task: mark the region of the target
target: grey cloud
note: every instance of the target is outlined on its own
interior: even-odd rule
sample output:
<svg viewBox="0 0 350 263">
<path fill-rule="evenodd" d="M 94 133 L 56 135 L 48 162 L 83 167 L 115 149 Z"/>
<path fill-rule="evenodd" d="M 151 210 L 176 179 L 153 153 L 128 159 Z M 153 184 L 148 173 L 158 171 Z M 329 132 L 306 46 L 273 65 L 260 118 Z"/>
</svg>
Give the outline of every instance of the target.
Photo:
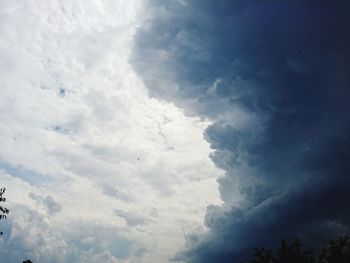
<svg viewBox="0 0 350 263">
<path fill-rule="evenodd" d="M 49 222 L 45 216 L 37 211 L 23 205 L 13 204 L 12 216 L 7 219 L 9 231 L 2 244 L 1 242 L 0 256 L 2 261 L 12 263 L 19 262 L 29 258 L 34 261 L 45 262 L 49 262 L 48 258 L 50 258 L 50 262 L 60 262 L 59 252 L 61 252 L 65 250 L 64 242 L 56 235 L 51 231 Z"/>
<path fill-rule="evenodd" d="M 0 160 L 0 169 L 3 170 L 12 176 L 20 179 L 32 185 L 41 185 L 45 183 L 49 182 L 53 179 L 48 176 L 41 174 L 38 173 L 32 170 L 26 169 L 24 166 L 12 164 L 3 160 Z"/>
<path fill-rule="evenodd" d="M 142 217 L 135 214 L 124 211 L 119 209 L 115 209 L 114 211 L 116 215 L 124 219 L 127 225 L 131 227 L 139 225 L 143 225 L 146 224 L 146 219 Z"/>
<path fill-rule="evenodd" d="M 92 256 L 93 255 L 97 255 L 96 262 L 98 261 L 98 255 L 106 252 L 116 258 L 121 259 L 127 259 L 133 252 L 133 244 L 134 242 L 128 239 L 119 233 L 120 229 L 115 227 L 109 226 L 104 226 L 99 224 L 86 222 L 83 223 L 79 222 L 74 222 L 72 225 L 73 230 L 70 229 L 66 234 L 68 239 L 71 244 L 75 246 L 77 250 L 76 259 L 81 261 L 83 257 L 78 251 L 82 251 L 84 255 L 85 254 Z M 73 260 L 69 262 L 74 262 Z"/>
<path fill-rule="evenodd" d="M 43 203 L 47 209 L 49 214 L 52 215 L 57 213 L 61 211 L 62 207 L 61 204 L 55 201 L 52 196 L 46 196 L 44 200 L 43 199 Z"/>
<path fill-rule="evenodd" d="M 134 197 L 129 191 L 125 191 L 119 190 L 112 186 L 108 185 L 103 185 L 102 188 L 103 194 L 113 197 L 114 197 L 128 203 L 131 202 L 135 202 L 135 198 Z"/>
<path fill-rule="evenodd" d="M 61 211 L 62 207 L 62 205 L 56 201 L 54 199 L 52 196 L 48 195 L 44 197 L 40 195 L 38 195 L 34 193 L 29 193 L 29 197 L 34 200 L 40 205 L 41 205 L 45 208 L 49 215 L 54 215 Z"/>
<path fill-rule="evenodd" d="M 350 22 L 346 11 L 349 7 L 348 2 L 306 1 L 201 1 L 197 0 L 181 2 L 152 0 L 148 4 L 151 19 L 146 20 L 137 35 L 131 62 L 147 86 L 152 96 L 173 102 L 188 113 L 211 119 L 213 123 L 205 132 L 205 137 L 215 151 L 211 157 L 215 164 L 226 171 L 226 175 L 218 180 L 221 196 L 224 202 L 223 206 L 209 206 L 205 220 L 210 232 L 188 240 L 187 248 L 178 254 L 176 258 L 192 262 L 227 262 L 238 261 L 247 257 L 254 246 L 261 245 L 271 246 L 281 238 L 302 237 L 310 245 L 316 247 L 326 240 L 350 230 L 350 216 L 347 207 L 350 165 L 350 127 L 349 123 L 350 103 L 349 83 L 350 38 L 346 31 Z"/>
<path fill-rule="evenodd" d="M 52 230 L 52 223 L 46 215 L 28 207 L 14 204 L 13 209 L 14 214 L 5 222 L 4 237 L 0 243 L 0 255 L 2 262 L 14 263 L 21 262 L 25 259 L 30 259 L 34 262 L 52 263 L 75 262 L 118 262 L 118 260 L 125 260 L 133 254 L 141 253 L 142 247 L 134 246 L 134 242 L 124 237 L 121 229 L 111 226 L 106 226 L 86 221 L 74 221 L 70 222 L 70 227 L 55 228 L 55 231 Z M 37 200 L 37 195 L 32 197 Z"/>
</svg>

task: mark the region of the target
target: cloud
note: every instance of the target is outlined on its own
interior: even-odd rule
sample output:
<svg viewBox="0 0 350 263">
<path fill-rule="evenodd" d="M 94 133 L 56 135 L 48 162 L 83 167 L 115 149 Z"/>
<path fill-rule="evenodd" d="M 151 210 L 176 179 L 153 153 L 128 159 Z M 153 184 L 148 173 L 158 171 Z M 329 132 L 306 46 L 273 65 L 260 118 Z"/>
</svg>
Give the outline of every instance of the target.
<svg viewBox="0 0 350 263">
<path fill-rule="evenodd" d="M 116 215 L 123 218 L 127 224 L 128 226 L 133 227 L 133 226 L 142 225 L 146 224 L 146 220 L 143 218 L 134 214 L 125 212 L 125 211 L 119 209 L 115 209 L 114 211 Z"/>
<path fill-rule="evenodd" d="M 150 98 L 142 80 L 136 75 L 128 60 L 131 53 L 131 47 L 139 20 L 136 15 L 144 10 L 142 1 L 111 1 L 83 0 L 73 1 L 20 0 L 15 3 L 0 3 L 0 69 L 2 73 L 0 77 L 1 94 L 0 99 L 0 181 L 7 189 L 6 195 L 10 211 L 8 225 L 4 229 L 5 240 L 1 252 L 8 262 L 20 262 L 24 256 L 38 262 L 167 262 L 184 243 L 183 231 L 202 225 L 206 207 L 210 202 L 219 203 L 219 197 L 215 181 L 222 172 L 213 165 L 208 157 L 211 148 L 201 135 L 208 123 L 198 118 L 185 116 L 183 112 L 172 104 Z M 115 207 L 122 211 L 132 225 L 141 218 L 148 224 L 138 224 L 133 227 L 126 226 L 124 217 L 118 217 L 114 212 Z"/>
<path fill-rule="evenodd" d="M 106 184 L 103 188 L 103 193 L 110 196 L 114 197 L 121 200 L 125 202 L 134 202 L 135 200 L 132 194 L 128 192 L 122 192 L 118 190 L 111 186 L 107 185 Z"/>
<path fill-rule="evenodd" d="M 272 246 L 282 238 L 302 237 L 310 245 L 316 247 L 327 239 L 346 233 L 349 229 L 350 219 L 346 203 L 348 199 L 350 146 L 349 105 L 349 51 L 350 39 L 346 32 L 349 19 L 345 12 L 349 5 L 346 1 L 331 3 L 324 1 L 178 1 L 166 2 L 151 0 L 148 4 L 149 17 L 145 18 L 136 36 L 131 62 L 146 84 L 152 96 L 171 102 L 185 110 L 187 114 L 209 119 L 212 123 L 205 131 L 205 137 L 215 151 L 211 156 L 215 164 L 226 171 L 226 175 L 218 179 L 221 197 L 224 202 L 221 206 L 208 206 L 205 222 L 209 229 L 208 233 L 189 238 L 186 249 L 178 253 L 176 259 L 194 262 L 226 262 L 239 261 L 250 255 L 254 246 Z"/>
<path fill-rule="evenodd" d="M 10 217 L 9 227 L 11 230 L 10 235 L 5 238 L 1 245 L 1 256 L 2 260 L 9 263 L 22 261 L 29 258 L 33 261 L 44 262 L 99 262 L 99 260 L 106 260 L 106 262 L 118 262 L 129 257 L 133 249 L 133 242 L 120 235 L 116 234 L 119 230 L 115 227 L 99 225 L 91 222 L 71 222 L 71 229 L 64 226 L 58 228 L 53 221 L 52 221 L 43 214 L 34 209 L 17 205 L 14 209 L 16 218 Z"/>
<path fill-rule="evenodd" d="M 37 202 L 40 207 L 40 205 L 44 206 L 47 211 L 49 215 L 53 215 L 61 211 L 62 207 L 60 203 L 56 202 L 53 197 L 49 195 L 44 197 L 41 196 L 34 193 L 29 193 L 29 197 Z"/>
</svg>

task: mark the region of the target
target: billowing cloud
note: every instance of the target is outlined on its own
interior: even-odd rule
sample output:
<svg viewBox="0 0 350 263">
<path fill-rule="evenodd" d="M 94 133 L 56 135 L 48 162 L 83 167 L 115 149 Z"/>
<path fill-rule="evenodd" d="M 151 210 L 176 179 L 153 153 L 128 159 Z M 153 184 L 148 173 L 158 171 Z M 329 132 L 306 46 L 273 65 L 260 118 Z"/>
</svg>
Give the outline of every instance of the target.
<svg viewBox="0 0 350 263">
<path fill-rule="evenodd" d="M 62 207 L 60 203 L 56 202 L 53 197 L 49 195 L 44 197 L 41 196 L 34 193 L 29 193 L 29 197 L 34 200 L 36 201 L 39 206 L 44 206 L 49 215 L 53 215 L 59 212 L 60 212 Z"/>
<path fill-rule="evenodd" d="M 119 233 L 123 231 L 115 227 L 102 225 L 91 222 L 84 221 L 76 222 L 72 221 L 69 227 L 61 225 L 62 229 L 53 227 L 53 222 L 36 209 L 32 209 L 18 205 L 13 207 L 16 219 L 9 218 L 10 222 L 8 223 L 10 232 L 1 243 L 2 251 L 2 261 L 11 263 L 21 262 L 25 259 L 32 259 L 33 261 L 50 262 L 97 262 L 101 261 L 110 262 L 119 262 L 133 256 L 131 254 L 138 254 L 140 249 L 136 247 L 132 241 Z"/>
<path fill-rule="evenodd" d="M 202 134 L 208 122 L 196 117 L 185 116 L 182 110 L 169 103 L 150 98 L 142 80 L 135 73 L 129 62 L 132 44 L 139 21 L 136 13 L 143 13 L 143 1 L 85 0 L 21 0 L 0 3 L 0 111 L 0 180 L 2 185 L 7 187 L 6 198 L 10 213 L 7 221 L 1 221 L 0 228 L 4 232 L 0 244 L 0 258 L 9 263 L 18 262 L 26 258 L 36 262 L 167 262 L 184 243 L 184 234 L 198 227 L 203 227 L 202 219 L 208 204 L 220 202 L 215 179 L 223 172 L 213 165 L 208 156 L 211 151 L 208 143 L 203 139 Z"/>
<path fill-rule="evenodd" d="M 131 62 L 146 84 L 152 96 L 169 101 L 182 108 L 190 115 L 208 119 L 213 123 L 206 129 L 205 137 L 215 151 L 211 156 L 215 164 L 227 172 L 219 180 L 221 197 L 224 202 L 221 206 L 213 205 L 208 207 L 205 222 L 210 230 L 205 234 L 189 235 L 187 247 L 175 257 L 191 262 L 226 262 L 239 261 L 251 253 L 253 247 L 261 245 L 272 246 L 282 238 L 300 237 L 315 247 L 326 240 L 349 231 L 350 215 L 348 211 L 350 159 L 350 131 L 349 120 L 350 108 L 349 83 L 350 39 L 347 28 L 350 22 L 346 10 L 350 7 L 347 1 L 232 1 L 171 1 L 149 0 L 148 5 L 148 15 L 137 33 Z"/>
<path fill-rule="evenodd" d="M 144 218 L 132 213 L 129 213 L 119 209 L 115 209 L 114 211 L 116 215 L 124 219 L 127 225 L 131 227 L 134 226 L 138 225 L 142 225 L 146 223 L 146 221 Z"/>
</svg>

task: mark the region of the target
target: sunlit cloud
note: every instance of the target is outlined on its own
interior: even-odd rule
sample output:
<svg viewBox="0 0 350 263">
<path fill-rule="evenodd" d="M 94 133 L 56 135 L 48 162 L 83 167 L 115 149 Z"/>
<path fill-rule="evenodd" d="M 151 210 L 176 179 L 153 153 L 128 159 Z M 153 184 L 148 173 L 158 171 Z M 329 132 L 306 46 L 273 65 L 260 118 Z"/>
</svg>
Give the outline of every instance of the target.
<svg viewBox="0 0 350 263">
<path fill-rule="evenodd" d="M 215 179 L 223 173 L 209 160 L 210 149 L 202 134 L 209 122 L 194 116 L 187 116 L 173 104 L 150 97 L 142 81 L 129 63 L 134 37 L 139 23 L 138 18 L 144 7 L 140 1 L 23 1 L 0 3 L 0 66 L 2 74 L 0 78 L 1 93 L 0 100 L 1 113 L 0 120 L 0 174 L 1 184 L 7 187 L 8 206 L 11 210 L 8 220 L 1 222 L 4 229 L 4 238 L 1 242 L 1 257 L 8 262 L 20 262 L 26 258 L 41 262 L 168 262 L 184 244 L 184 235 L 194 229 L 203 227 L 203 219 L 207 205 L 220 202 Z"/>
</svg>

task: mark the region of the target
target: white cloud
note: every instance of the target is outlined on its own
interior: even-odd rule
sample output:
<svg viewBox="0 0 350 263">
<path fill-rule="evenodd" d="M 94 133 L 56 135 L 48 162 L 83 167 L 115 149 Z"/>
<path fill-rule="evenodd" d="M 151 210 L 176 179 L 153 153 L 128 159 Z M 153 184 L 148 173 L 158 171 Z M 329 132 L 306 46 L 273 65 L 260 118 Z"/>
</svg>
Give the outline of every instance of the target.
<svg viewBox="0 0 350 263">
<path fill-rule="evenodd" d="M 0 4 L 0 87 L 1 91 L 0 102 L 0 174 L 1 184 L 7 186 L 8 205 L 11 210 L 7 224 L 9 237 L 1 243 L 1 255 L 17 263 L 25 256 L 39 262 L 166 262 L 184 243 L 184 233 L 201 225 L 207 204 L 220 202 L 215 180 L 221 174 L 209 160 L 209 147 L 202 137 L 203 130 L 208 124 L 195 118 L 188 118 L 174 105 L 149 98 L 147 91 L 128 63 L 133 36 L 137 24 L 136 15 L 142 6 L 141 1 L 99 1 L 95 0 L 73 1 L 23 0 Z M 131 218 L 134 223 L 124 224 Z M 119 211 L 118 216 L 113 211 Z"/>
</svg>

